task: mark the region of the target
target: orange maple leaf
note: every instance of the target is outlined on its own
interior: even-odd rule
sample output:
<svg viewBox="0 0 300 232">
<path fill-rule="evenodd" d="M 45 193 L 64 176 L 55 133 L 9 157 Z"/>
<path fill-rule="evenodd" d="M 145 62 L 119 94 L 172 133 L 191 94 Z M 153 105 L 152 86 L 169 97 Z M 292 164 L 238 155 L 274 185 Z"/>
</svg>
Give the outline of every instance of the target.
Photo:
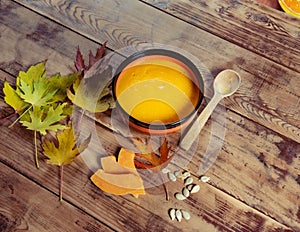
<svg viewBox="0 0 300 232">
<path fill-rule="evenodd" d="M 135 165 L 137 168 L 146 169 L 150 169 L 155 172 L 158 172 L 166 166 L 173 156 L 174 155 L 169 155 L 170 148 L 166 139 L 164 138 L 158 151 L 158 154 L 152 150 L 151 141 L 150 143 L 148 139 L 145 144 L 141 139 L 135 138 L 133 141 L 135 145 L 140 152 L 141 153 L 135 153 Z"/>
</svg>

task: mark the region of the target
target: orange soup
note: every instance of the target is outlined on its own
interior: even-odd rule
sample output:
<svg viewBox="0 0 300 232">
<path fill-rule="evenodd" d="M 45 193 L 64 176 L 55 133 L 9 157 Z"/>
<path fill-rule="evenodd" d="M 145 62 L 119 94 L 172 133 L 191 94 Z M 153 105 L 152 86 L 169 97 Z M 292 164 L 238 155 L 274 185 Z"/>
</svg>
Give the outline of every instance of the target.
<svg viewBox="0 0 300 232">
<path fill-rule="evenodd" d="M 179 64 L 166 60 L 151 60 L 151 62 L 144 62 L 134 65 L 129 66 L 122 71 L 118 79 L 116 87 L 116 96 L 119 104 L 127 114 L 140 121 L 151 124 L 157 122 L 165 124 L 175 122 L 189 115 L 194 111 L 199 99 L 201 93 L 197 85 L 194 83 L 193 78 L 188 71 Z"/>
</svg>

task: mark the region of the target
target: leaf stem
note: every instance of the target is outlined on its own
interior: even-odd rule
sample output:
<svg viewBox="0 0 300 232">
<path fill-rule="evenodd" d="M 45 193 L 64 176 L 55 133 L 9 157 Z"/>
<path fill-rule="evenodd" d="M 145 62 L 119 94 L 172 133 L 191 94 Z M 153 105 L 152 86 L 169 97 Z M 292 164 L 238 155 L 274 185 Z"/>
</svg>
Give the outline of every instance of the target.
<svg viewBox="0 0 300 232">
<path fill-rule="evenodd" d="M 65 165 L 60 165 L 60 180 L 59 195 L 59 200 L 62 201 L 63 200 L 62 196 L 63 192 L 62 193 L 63 189 L 63 166 Z"/>
<path fill-rule="evenodd" d="M 26 113 L 34 106 L 32 105 L 26 109 L 10 126 L 8 126 L 8 128 L 12 128 Z"/>
<path fill-rule="evenodd" d="M 37 144 L 37 132 L 38 131 L 34 130 L 34 139 L 35 153 L 35 159 L 36 167 L 39 169 L 38 153 Z"/>
<path fill-rule="evenodd" d="M 165 192 L 166 200 L 169 201 L 169 199 L 170 199 L 168 190 L 163 178 L 162 174 L 160 172 L 159 175 L 162 181 L 164 190 Z"/>
</svg>

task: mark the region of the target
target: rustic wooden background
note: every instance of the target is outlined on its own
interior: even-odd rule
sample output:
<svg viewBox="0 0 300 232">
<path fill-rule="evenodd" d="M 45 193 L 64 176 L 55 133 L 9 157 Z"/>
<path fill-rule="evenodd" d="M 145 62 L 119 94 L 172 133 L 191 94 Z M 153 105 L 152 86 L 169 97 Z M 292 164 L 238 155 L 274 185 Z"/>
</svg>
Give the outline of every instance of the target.
<svg viewBox="0 0 300 232">
<path fill-rule="evenodd" d="M 58 169 L 43 162 L 39 171 L 35 169 L 33 159 L 33 134 L 18 125 L 11 129 L 1 125 L 0 142 L 0 180 L 1 186 L 0 231 L 22 230 L 37 231 L 188 231 L 216 231 L 300 231 L 300 113 L 299 109 L 300 69 L 300 35 L 299 20 L 288 15 L 283 12 L 250 0 L 240 1 L 145 0 L 141 1 L 88 1 L 78 0 L 66 1 L 0 0 L 0 90 L 5 79 L 11 83 L 20 70 L 24 70 L 34 63 L 47 59 L 48 73 L 69 73 L 75 57 L 77 46 L 86 54 L 107 40 L 111 51 L 130 45 L 135 45 L 145 42 L 154 42 L 168 44 L 182 48 L 201 58 L 213 75 L 226 68 L 237 69 L 244 79 L 238 93 L 222 102 L 227 109 L 226 137 L 221 151 L 215 163 L 205 174 L 211 177 L 210 183 L 201 185 L 201 191 L 184 202 L 165 201 L 162 187 L 151 189 L 146 196 L 135 199 L 130 196 L 106 196 L 90 182 L 89 177 L 92 173 L 80 158 L 65 168 L 64 203 L 57 202 Z M 171 222 L 166 211 L 173 206 L 189 209 L 192 219 L 188 222 L 177 223 Z M 115 153 L 119 146 L 107 126 L 98 125 L 107 152 Z M 205 152 L 205 148 L 200 146 L 196 157 L 188 167 L 197 177 L 197 166 Z M 168 184 L 170 192 L 176 192 L 183 186 L 180 182 Z M 7 109 L 1 92 L 1 114 L 5 114 Z M 204 139 L 209 137 L 209 125 L 201 134 Z"/>
</svg>

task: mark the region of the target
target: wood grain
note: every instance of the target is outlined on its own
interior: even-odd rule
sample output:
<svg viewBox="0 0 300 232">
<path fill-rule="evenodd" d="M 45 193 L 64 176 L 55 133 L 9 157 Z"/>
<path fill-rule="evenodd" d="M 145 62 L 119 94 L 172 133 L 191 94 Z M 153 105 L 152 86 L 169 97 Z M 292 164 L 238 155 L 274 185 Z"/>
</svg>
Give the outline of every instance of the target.
<svg viewBox="0 0 300 232">
<path fill-rule="evenodd" d="M 58 4 L 52 1 L 33 1 L 19 0 L 19 2 L 77 31 L 82 33 L 91 39 L 99 41 L 109 41 L 108 46 L 114 50 L 129 46 L 137 46 L 145 42 L 151 42 L 167 44 L 184 49 L 198 57 L 214 76 L 222 69 L 231 68 L 239 72 L 242 77 L 242 85 L 235 97 L 229 98 L 224 101 L 229 108 L 267 127 L 300 143 L 300 126 L 298 105 L 299 99 L 296 89 L 300 88 L 297 78 L 300 74 L 291 70 L 298 67 L 297 63 L 286 68 L 267 59 L 261 58 L 265 52 L 273 49 L 262 51 L 257 55 L 234 44 L 230 39 L 233 35 L 227 34 L 226 38 L 228 42 L 183 21 L 175 19 L 176 27 L 171 30 L 166 30 L 173 22 L 174 18 L 140 2 L 110 1 L 103 1 L 96 5 L 93 1 L 85 2 L 75 0 Z M 283 57 L 281 63 L 287 62 L 292 64 L 299 56 L 283 58 L 284 48 L 276 53 L 272 57 Z M 244 41 L 243 44 L 249 44 L 253 47 L 257 47 L 261 43 L 259 39 Z M 273 41 L 280 41 L 280 46 L 276 42 L 272 42 L 272 46 L 279 47 L 286 46 L 281 37 Z M 298 40 L 293 35 L 287 37 L 295 43 L 288 45 L 295 49 Z M 216 30 L 221 28 L 223 18 L 214 21 L 211 25 L 221 25 Z M 245 6 L 246 12 L 254 13 L 257 9 Z M 238 28 L 227 28 L 229 34 L 233 29 L 240 32 L 242 25 Z M 249 32 L 245 32 L 246 36 L 240 35 L 236 38 L 248 38 Z M 261 30 L 265 25 L 253 24 Z M 257 28 L 249 28 L 256 34 Z M 274 89 L 276 89 L 276 95 L 281 97 L 274 97 Z M 264 46 L 269 43 L 263 41 Z M 263 93 L 259 88 L 264 88 Z M 277 32 L 273 36 L 279 36 Z"/>
<path fill-rule="evenodd" d="M 128 196 L 122 197 L 105 195 L 89 181 L 90 172 L 81 160 L 77 159 L 73 164 L 65 168 L 64 189 L 64 196 L 65 201 L 75 204 L 93 217 L 104 222 L 116 231 L 197 231 L 200 227 L 205 231 L 221 230 L 222 231 L 236 231 L 237 228 L 242 231 L 253 231 L 253 228 L 262 228 L 267 231 L 272 231 L 281 230 L 290 231 L 292 230 L 277 222 L 209 185 L 203 185 L 200 193 L 194 195 L 189 200 L 182 202 L 178 202 L 172 196 L 171 201 L 167 202 L 164 199 L 164 194 L 162 188 L 153 189 L 147 190 L 147 195 L 138 199 Z M 7 129 L 1 133 L 1 141 L 5 140 L 9 134 L 11 139 L 19 140 L 25 142 L 16 148 L 11 143 L 0 144 L 1 148 L 5 149 L 10 155 L 9 159 L 5 154 L 0 153 L 2 162 L 10 165 L 19 172 L 55 193 L 58 189 L 57 176 L 58 169 L 52 166 L 47 165 L 42 160 L 40 170 L 31 171 L 30 168 L 34 168 L 32 148 L 31 133 L 26 132 L 21 128 L 14 128 L 14 131 Z M 191 213 L 192 219 L 188 222 L 178 223 L 169 221 L 167 210 L 172 207 L 179 207 L 187 210 Z M 167 185 L 171 194 L 181 190 L 183 184 L 178 182 Z M 249 217 L 252 222 L 249 224 Z M 23 139 L 26 135 L 27 139 Z M 22 156 L 19 155 L 23 152 Z"/>
<path fill-rule="evenodd" d="M 49 75 L 59 72 L 63 74 L 67 74 L 71 72 L 71 68 L 74 68 L 73 62 L 74 62 L 76 56 L 76 52 L 78 45 L 86 60 L 88 59 L 88 54 L 90 50 L 94 51 L 101 45 L 85 38 L 59 25 L 54 23 L 50 20 L 40 16 L 23 7 L 21 7 L 17 4 L 13 4 L 9 1 L 1 1 L 0 6 L 0 22 L 1 42 L 0 46 L 2 57 L 1 55 L 0 61 L 1 69 L 14 75 L 17 75 L 20 70 L 26 69 L 31 65 L 47 59 L 46 65 Z"/>
<path fill-rule="evenodd" d="M 226 129 L 219 126 L 218 131 L 226 130 L 226 136 L 224 140 L 221 135 L 215 134 L 216 138 L 211 138 L 211 125 L 213 122 L 215 127 L 219 122 L 215 119 L 209 122 L 210 125 L 201 133 L 198 139 L 200 140 L 196 153 L 187 168 L 197 175 L 206 174 L 215 178 L 214 186 L 250 205 L 254 208 L 281 221 L 289 221 L 294 218 L 291 225 L 297 229 L 300 225 L 298 221 L 300 185 L 299 184 L 299 169 L 300 165 L 299 160 L 300 144 L 268 129 L 232 112 L 227 110 L 227 116 Z M 208 142 L 223 143 L 222 151 L 216 156 L 207 157 Z M 102 117 L 97 120 L 113 130 L 108 122 L 109 116 L 102 115 Z M 187 156 L 187 152 L 183 152 L 176 155 L 181 155 L 182 160 Z M 175 165 L 179 163 L 184 164 L 178 160 Z M 290 196 L 288 200 L 285 200 L 286 196 Z"/>
<path fill-rule="evenodd" d="M 13 77 L 6 73 L 17 75 L 19 69 L 24 69 L 30 65 L 44 59 L 48 59 L 49 72 L 68 72 L 78 45 L 87 51 L 100 45 L 90 40 L 101 42 L 108 40 L 110 48 L 117 49 L 128 44 L 137 44 L 147 41 L 169 43 L 200 54 L 208 68 L 215 74 L 222 68 L 231 67 L 238 69 L 244 78 L 242 87 L 235 96 L 224 102 L 231 110 L 226 111 L 228 118 L 226 128 L 227 132 L 222 151 L 207 173 L 212 179 L 211 184 L 203 186 L 200 193 L 187 201 L 179 203 L 175 201 L 165 202 L 162 188 L 149 189 L 147 196 L 139 198 L 107 196 L 90 183 L 89 178 L 91 172 L 80 159 L 66 169 L 65 190 L 66 200 L 82 209 L 97 220 L 105 222 L 110 227 L 119 231 L 129 230 L 170 231 L 184 230 L 187 226 L 195 230 L 208 231 L 284 231 L 299 230 L 299 198 L 300 192 L 299 175 L 299 112 L 298 108 L 299 98 L 296 90 L 299 89 L 298 72 L 293 71 L 293 66 L 285 67 L 223 40 L 179 20 L 178 27 L 171 31 L 166 31 L 167 25 L 174 19 L 151 7 L 144 7 L 146 4 L 120 1 L 103 1 L 93 6 L 96 2 L 62 1 L 18 1 L 38 12 L 45 14 L 89 38 L 84 37 L 11 1 L 1 1 L 0 28 L 0 50 L 3 55 L 0 59 L 1 76 L 0 89 L 2 89 L 4 78 L 13 83 Z M 46 165 L 41 155 L 42 168 L 34 173 L 28 167 L 34 167 L 33 156 L 32 134 L 19 126 L 10 130 L 2 126 L 0 138 L 0 158 L 2 162 L 31 180 L 44 186 L 53 193 L 57 193 L 57 168 Z M 169 220 L 166 210 L 174 205 L 191 210 L 193 218 L 190 223 L 173 223 Z M 118 148 L 118 144 L 110 130 L 99 125 L 99 131 L 103 136 L 103 144 L 109 154 L 115 153 Z M 205 146 L 200 143 L 198 152 L 189 167 L 196 176 L 199 165 L 205 158 Z M 204 142 L 209 140 L 210 129 L 209 123 L 201 135 Z M 179 191 L 183 185 L 177 182 L 169 185 L 171 193 Z M 21 141 L 20 146 L 15 147 L 15 141 Z M 128 12 L 137 12 L 134 16 Z M 275 90 L 277 95 L 282 97 L 274 97 Z M 215 60 L 221 61 L 216 65 Z M 1 101 L 0 107 L 5 104 Z"/>
<path fill-rule="evenodd" d="M 187 0 L 183 1 L 179 0 L 164 1 L 152 0 L 143 0 L 143 1 L 166 12 L 179 18 L 184 21 L 188 22 L 197 27 L 207 31 L 217 36 L 254 52 L 275 62 L 300 72 L 300 61 L 299 56 L 300 52 L 299 35 L 300 30 L 299 25 L 299 19 L 288 16 L 283 12 L 265 8 L 254 1 L 223 1 L 222 3 L 211 1 L 199 1 Z M 291 17 L 292 20 L 283 20 Z"/>
<path fill-rule="evenodd" d="M 0 205 L 0 232 L 21 231 L 103 231 L 111 231 L 111 229 L 93 218 L 87 215 L 84 211 L 80 210 L 67 202 L 59 202 L 57 196 L 21 175 L 7 166 L 0 162 Z"/>
<path fill-rule="evenodd" d="M 220 140 L 225 143 L 221 152 L 218 156 L 216 161 L 212 158 L 213 166 L 207 162 L 206 149 L 206 145 L 199 145 L 197 154 L 187 168 L 195 173 L 202 174 L 207 170 L 206 174 L 214 177 L 215 181 L 213 185 L 240 200 L 246 202 L 254 208 L 281 221 L 290 221 L 290 218 L 294 218 L 292 224 L 287 223 L 297 230 L 299 227 L 297 216 L 299 211 L 299 196 L 300 192 L 298 180 L 299 176 L 299 164 L 298 160 L 300 148 L 299 144 L 291 140 L 287 140 L 278 134 L 271 131 L 264 127 L 255 125 L 250 121 L 236 115 L 232 112 L 229 112 L 229 123 L 227 120 L 227 131 L 225 141 Z M 200 134 L 201 144 L 207 144 L 211 131 L 206 130 Z M 288 195 L 290 200 L 284 200 Z M 102 118 L 101 121 L 108 121 Z M 185 156 L 186 152 L 181 155 Z"/>
<path fill-rule="evenodd" d="M 292 217 L 290 212 L 298 211 L 293 204 L 298 195 L 291 186 L 287 186 L 285 191 L 276 191 L 273 196 L 272 182 L 259 182 L 265 186 L 260 191 L 253 192 L 252 188 L 257 189 L 257 180 L 266 176 L 268 170 L 261 170 L 257 176 L 251 164 L 260 166 L 260 159 L 254 163 L 253 154 L 245 153 L 233 160 L 225 157 L 232 155 L 232 150 L 226 146 L 226 153 L 222 152 L 216 162 L 207 173 L 212 176 L 212 185 L 203 185 L 200 193 L 189 200 L 181 203 L 172 198 L 168 203 L 164 199 L 164 194 L 161 187 L 147 190 L 147 195 L 138 199 L 127 197 L 106 196 L 90 182 L 88 178 L 92 173 L 83 162 L 79 159 L 73 164 L 65 168 L 64 193 L 65 199 L 97 218 L 116 230 L 136 230 L 141 229 L 149 231 L 166 231 L 179 229 L 183 231 L 187 224 L 170 224 L 167 213 L 167 209 L 175 206 L 190 210 L 194 218 L 189 222 L 187 231 L 196 230 L 203 227 L 209 231 L 218 228 L 225 231 L 235 231 L 237 227 L 245 231 L 253 231 L 253 228 L 262 228 L 268 231 L 275 231 L 280 228 L 289 231 L 285 226 L 281 225 L 259 212 L 265 212 L 293 227 L 298 228 L 297 221 L 287 221 L 287 215 Z M 13 129 L 2 128 L 0 147 L 11 155 L 8 157 L 1 152 L 1 161 L 10 166 L 27 177 L 49 189 L 54 193 L 58 191 L 57 176 L 58 169 L 45 164 L 40 153 L 41 170 L 31 171 L 28 167 L 34 168 L 33 154 L 32 133 L 16 125 Z M 115 154 L 119 145 L 110 132 L 103 128 L 99 127 L 102 142 L 108 154 Z M 168 185 L 171 196 L 182 188 L 182 183 L 178 182 Z M 189 167 L 195 174 L 201 158 L 201 153 L 198 157 Z M 276 205 L 276 210 L 274 214 L 274 201 L 282 194 L 282 204 Z M 253 196 L 257 201 L 257 205 L 248 206 L 242 202 L 253 202 Z M 8 74 L 1 73 L 1 79 L 13 80 Z M 249 172 L 253 181 L 249 185 L 242 180 L 249 178 Z M 241 180 L 231 181 L 235 174 L 240 176 Z M 284 201 L 285 194 L 289 195 L 292 202 Z M 19 146 L 15 147 L 13 141 L 23 141 Z M 161 223 L 154 225 L 150 223 L 154 219 Z M 252 218 L 252 224 L 248 225 L 249 217 Z M 221 214 L 226 206 L 226 215 Z M 229 197 L 224 191 L 237 198 Z M 266 153 L 266 163 L 270 157 Z M 243 175 L 238 174 L 243 167 Z M 259 208 L 258 212 L 250 207 Z M 131 222 L 132 218 L 136 218 L 135 223 Z M 290 179 L 290 172 L 285 177 Z M 122 212 L 117 209 L 122 205 Z M 245 161 L 250 164 L 244 166 Z M 107 211 L 111 214 L 102 214 Z M 228 176 L 225 172 L 233 174 Z M 268 195 L 263 192 L 268 190 Z M 95 206 L 95 201 L 100 203 Z M 112 220 L 119 217 L 118 221 Z M 283 179 L 277 179 L 282 183 Z M 218 190 L 217 188 L 223 189 L 223 191 Z M 25 155 L 20 156 L 21 152 Z M 218 219 L 216 223 L 216 214 Z M 7 142 L 8 135 L 10 138 Z M 207 137 L 204 133 L 203 137 Z"/>
</svg>

